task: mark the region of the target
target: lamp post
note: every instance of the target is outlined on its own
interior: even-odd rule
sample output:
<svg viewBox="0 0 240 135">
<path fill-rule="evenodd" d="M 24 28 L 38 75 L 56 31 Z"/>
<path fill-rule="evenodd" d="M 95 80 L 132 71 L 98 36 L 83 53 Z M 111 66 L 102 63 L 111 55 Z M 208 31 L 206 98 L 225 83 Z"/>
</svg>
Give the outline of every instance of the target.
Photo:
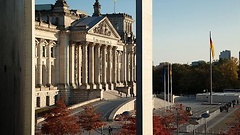
<svg viewBox="0 0 240 135">
<path fill-rule="evenodd" d="M 205 118 L 205 135 L 207 135 L 207 120 L 206 119 L 210 116 L 209 111 L 208 109 L 206 112 L 201 115 L 201 117 Z"/>
</svg>

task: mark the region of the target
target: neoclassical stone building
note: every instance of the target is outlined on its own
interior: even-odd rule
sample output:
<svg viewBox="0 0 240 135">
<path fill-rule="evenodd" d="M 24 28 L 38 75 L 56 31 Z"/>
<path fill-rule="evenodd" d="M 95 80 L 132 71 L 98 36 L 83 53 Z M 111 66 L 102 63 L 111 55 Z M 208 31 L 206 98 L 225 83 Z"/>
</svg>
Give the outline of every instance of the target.
<svg viewBox="0 0 240 135">
<path fill-rule="evenodd" d="M 124 13 L 102 14 L 100 13 L 101 6 L 98 0 L 96 0 L 93 6 L 93 15 L 90 16 L 83 12 L 76 10 L 70 10 L 65 0 L 57 0 L 55 4 L 36 5 L 36 10 L 35 14 L 36 18 L 35 23 L 35 70 L 36 77 L 35 81 L 36 85 L 36 108 L 40 108 L 53 105 L 58 98 L 64 97 L 69 105 L 96 98 L 103 98 L 103 91 L 114 90 L 120 91 L 128 94 L 134 96 L 136 92 L 136 88 L 135 84 L 136 80 L 136 51 L 135 38 L 133 34 L 132 28 L 134 20 L 131 16 Z"/>
</svg>

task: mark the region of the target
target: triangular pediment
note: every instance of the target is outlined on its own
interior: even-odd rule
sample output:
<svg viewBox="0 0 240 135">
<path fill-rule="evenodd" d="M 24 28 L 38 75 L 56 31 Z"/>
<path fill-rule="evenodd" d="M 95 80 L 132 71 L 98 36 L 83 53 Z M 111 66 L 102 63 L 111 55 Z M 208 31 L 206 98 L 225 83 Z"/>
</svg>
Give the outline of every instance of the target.
<svg viewBox="0 0 240 135">
<path fill-rule="evenodd" d="M 118 33 L 113 26 L 107 17 L 104 17 L 102 20 L 95 24 L 92 28 L 88 30 L 88 33 L 99 35 L 106 37 L 115 38 L 120 39 L 120 37 Z"/>
</svg>

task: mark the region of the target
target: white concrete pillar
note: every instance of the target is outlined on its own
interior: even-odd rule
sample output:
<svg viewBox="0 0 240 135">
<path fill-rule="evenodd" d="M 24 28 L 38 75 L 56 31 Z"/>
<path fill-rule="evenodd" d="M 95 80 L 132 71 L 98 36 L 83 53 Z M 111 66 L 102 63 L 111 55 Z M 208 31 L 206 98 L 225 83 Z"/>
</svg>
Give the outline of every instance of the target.
<svg viewBox="0 0 240 135">
<path fill-rule="evenodd" d="M 137 135 L 153 135 L 153 115 L 152 96 L 152 0 L 137 0 L 136 3 L 136 9 L 137 7 L 136 14 L 136 34 L 137 40 L 136 38 L 137 50 L 137 90 L 136 107 L 136 111 Z"/>
<path fill-rule="evenodd" d="M 107 84 L 106 71 L 107 66 L 106 63 L 106 51 L 107 51 L 106 47 L 107 49 L 106 45 L 102 45 L 101 47 L 102 55 L 102 81 L 101 79 L 103 87 L 105 87 L 105 90 L 109 89 L 108 88 L 106 84 Z"/>
<path fill-rule="evenodd" d="M 96 86 L 97 84 L 97 89 L 102 89 L 102 87 L 100 79 L 100 65 L 101 67 L 100 63 L 101 59 L 100 58 L 100 46 L 101 45 L 97 44 L 95 46 L 95 51 L 94 55 L 95 53 L 94 58 L 95 56 L 94 61 L 95 71 L 94 74 L 95 72 L 94 78 Z"/>
</svg>

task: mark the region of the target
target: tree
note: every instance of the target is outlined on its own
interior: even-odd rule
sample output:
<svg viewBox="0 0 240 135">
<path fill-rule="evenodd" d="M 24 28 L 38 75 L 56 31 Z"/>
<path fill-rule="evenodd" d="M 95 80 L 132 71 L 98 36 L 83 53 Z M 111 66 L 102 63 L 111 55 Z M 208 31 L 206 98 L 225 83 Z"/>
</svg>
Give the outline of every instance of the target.
<svg viewBox="0 0 240 135">
<path fill-rule="evenodd" d="M 234 116 L 235 116 L 235 121 L 233 123 L 229 123 L 229 127 L 230 127 L 228 130 L 227 134 L 230 135 L 236 135 L 240 134 L 240 110 L 238 109 Z"/>
<path fill-rule="evenodd" d="M 84 111 L 81 112 L 78 116 L 79 119 L 78 122 L 82 128 L 83 129 L 89 132 L 89 135 L 90 135 L 92 131 L 97 129 L 97 128 L 101 127 L 106 124 L 104 123 L 100 120 L 100 114 L 96 112 L 93 106 L 89 105 L 83 107 Z"/>
<path fill-rule="evenodd" d="M 125 119 L 125 121 L 119 134 L 120 135 L 136 135 L 136 118 L 129 116 L 125 116 L 124 121 Z"/>
<path fill-rule="evenodd" d="M 69 110 L 66 106 L 64 102 L 64 99 L 61 99 L 56 102 L 56 107 L 51 110 L 49 114 L 48 112 L 44 117 L 45 117 L 45 123 L 43 124 L 41 129 L 44 134 L 58 135 L 71 134 L 75 134 L 80 132 L 80 128 L 78 124 L 77 125 L 77 120 L 75 117 L 71 116 L 70 117 L 70 112 Z"/>
<path fill-rule="evenodd" d="M 174 129 L 173 125 L 170 124 L 173 123 L 173 119 L 170 117 L 169 116 L 171 115 L 163 116 L 158 116 L 154 115 L 153 118 L 153 134 L 156 135 L 168 135 L 172 134 L 175 128 Z"/>
<path fill-rule="evenodd" d="M 177 129 L 178 131 L 179 125 L 185 124 L 188 120 L 190 115 L 188 111 L 184 110 L 183 105 L 181 104 L 177 104 L 168 110 L 163 114 L 158 116 L 156 115 L 154 115 L 153 120 L 153 129 L 154 135 L 169 135 L 173 134 L 173 131 Z"/>
</svg>

